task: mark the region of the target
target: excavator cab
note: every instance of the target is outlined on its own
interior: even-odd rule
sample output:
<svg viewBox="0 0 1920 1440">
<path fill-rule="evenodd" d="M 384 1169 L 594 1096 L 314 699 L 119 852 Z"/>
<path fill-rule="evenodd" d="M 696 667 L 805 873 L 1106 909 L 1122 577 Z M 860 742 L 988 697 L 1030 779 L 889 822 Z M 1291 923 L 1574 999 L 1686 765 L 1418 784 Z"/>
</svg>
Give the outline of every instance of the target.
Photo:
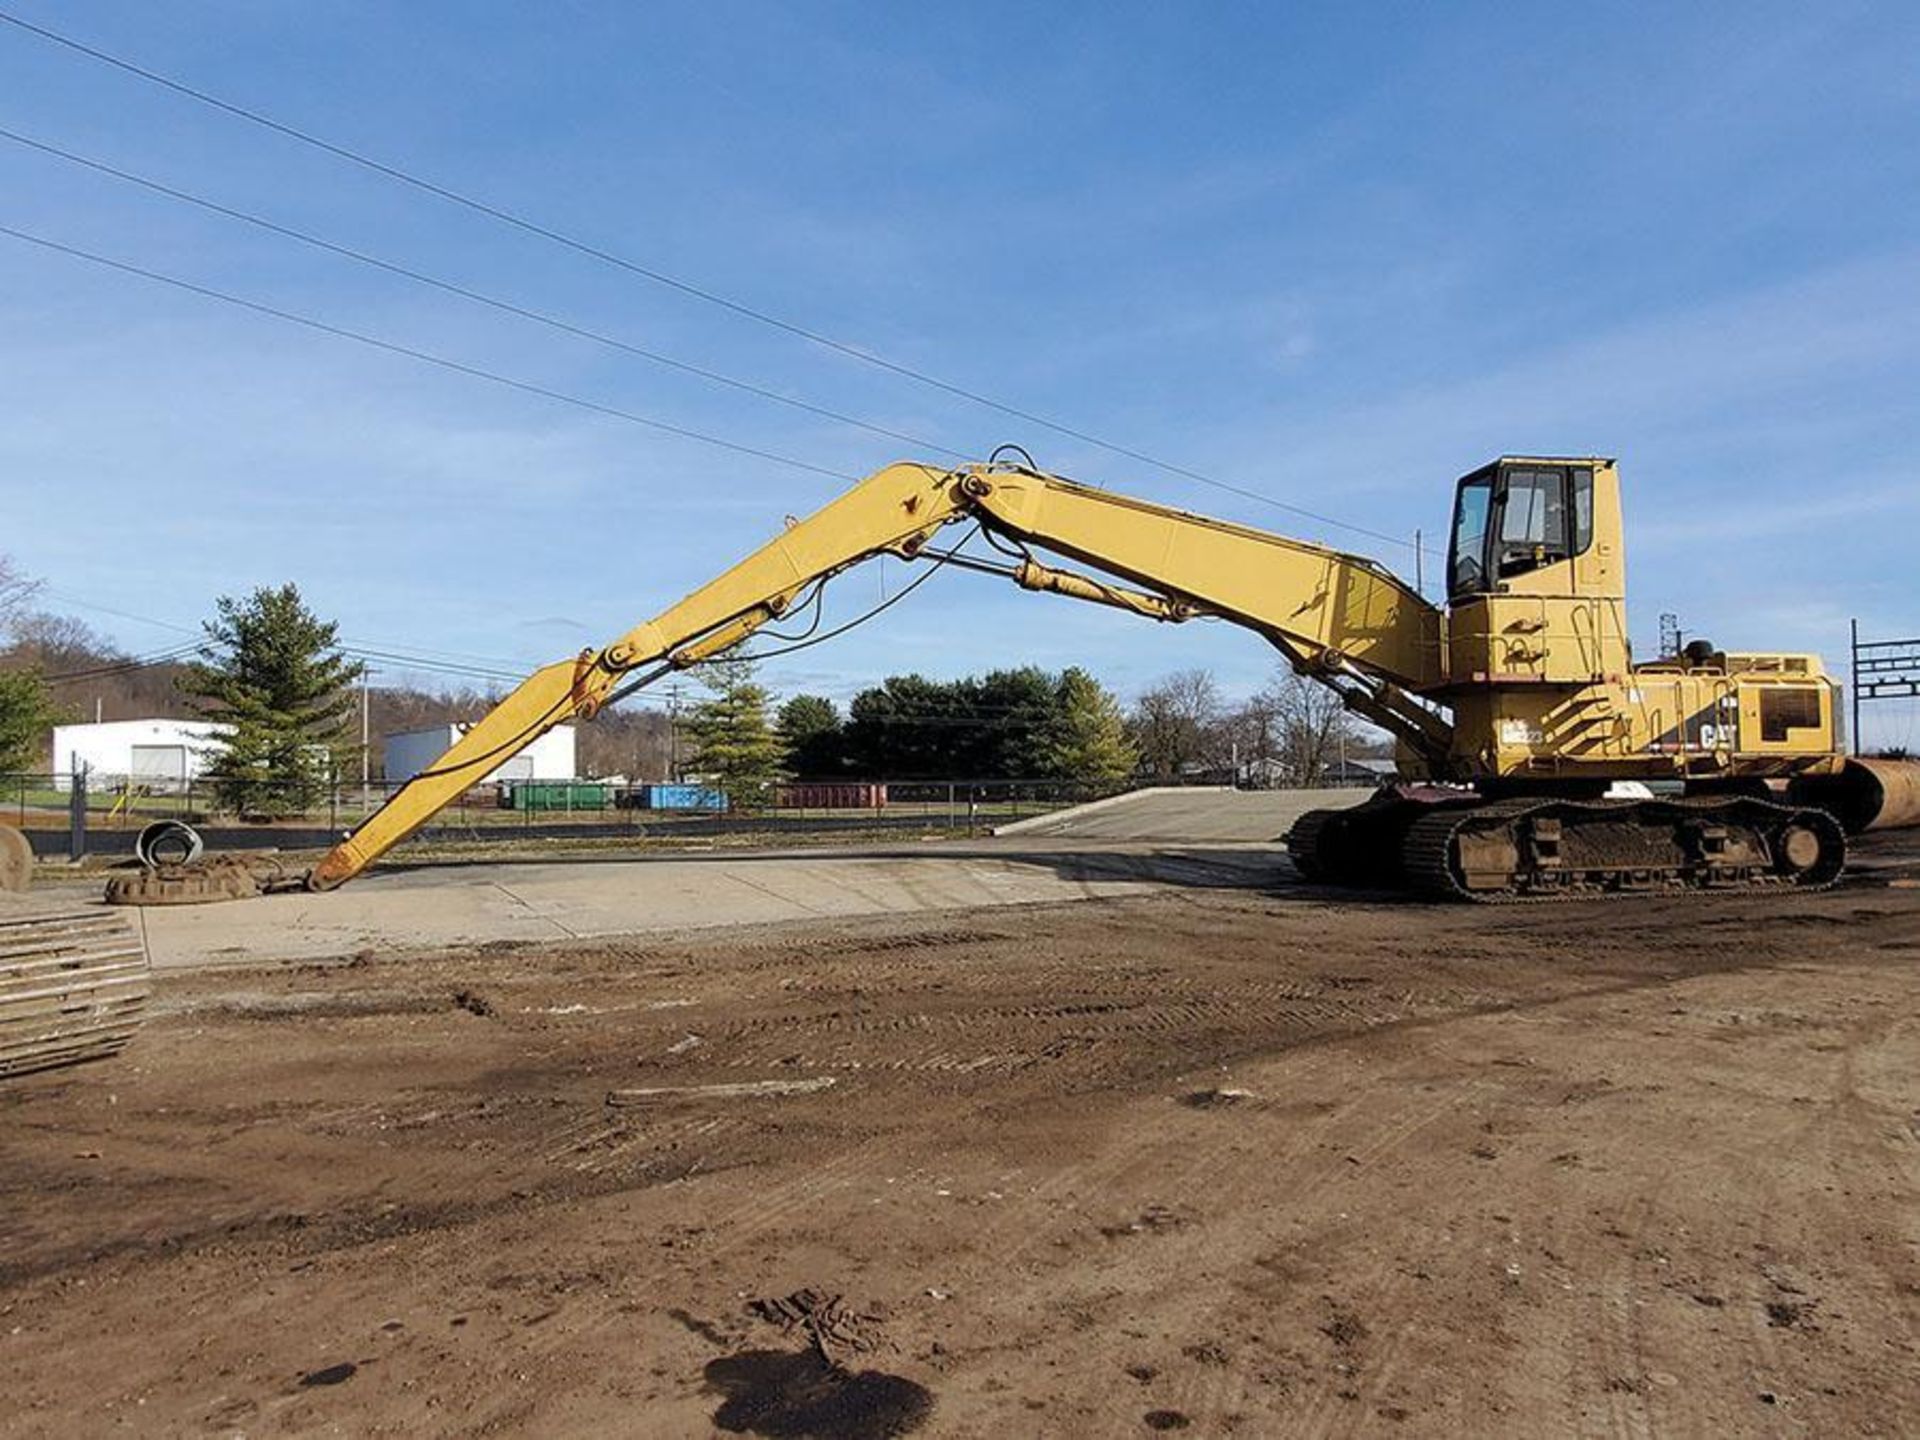
<svg viewBox="0 0 1920 1440">
<path fill-rule="evenodd" d="M 1450 687 L 1589 685 L 1626 673 L 1631 663 L 1626 634 L 1624 565 L 1619 480 L 1613 461 L 1598 457 L 1505 456 L 1462 477 L 1457 486 L 1448 568 L 1448 667 Z"/>
<path fill-rule="evenodd" d="M 1457 488 L 1448 571 L 1450 601 L 1513 590 L 1511 581 L 1585 554 L 1594 544 L 1596 468 L 1608 462 L 1519 460 L 1508 457 L 1463 477 Z"/>
</svg>

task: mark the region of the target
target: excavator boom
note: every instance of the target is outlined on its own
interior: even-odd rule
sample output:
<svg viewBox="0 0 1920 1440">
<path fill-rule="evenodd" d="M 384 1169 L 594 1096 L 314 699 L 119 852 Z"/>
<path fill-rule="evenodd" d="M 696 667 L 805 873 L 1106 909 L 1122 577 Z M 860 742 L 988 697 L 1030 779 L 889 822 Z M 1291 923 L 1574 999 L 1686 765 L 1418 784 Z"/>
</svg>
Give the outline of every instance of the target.
<svg viewBox="0 0 1920 1440">
<path fill-rule="evenodd" d="M 1920 822 L 1920 783 L 1907 768 L 1848 761 L 1836 733 L 1835 686 L 1814 655 L 1719 651 L 1699 640 L 1679 655 L 1636 664 L 1627 640 L 1624 536 L 1618 469 L 1609 457 L 1506 455 L 1462 477 L 1456 485 L 1444 612 L 1369 559 L 1070 481 L 1021 464 L 886 466 L 610 645 L 539 669 L 297 882 L 324 891 L 351 879 L 547 730 L 600 709 L 663 675 L 729 652 L 771 621 L 807 606 L 836 574 L 877 555 L 994 573 L 1027 589 L 1096 603 L 1159 622 L 1218 619 L 1252 631 L 1398 741 L 1400 774 L 1425 786 L 1388 785 L 1361 806 L 1309 811 L 1286 837 L 1295 868 L 1310 879 L 1488 902 L 1558 898 L 1628 890 L 1817 888 L 1834 883 L 1846 860 L 1846 830 Z M 126 903 L 172 903 L 281 885 L 229 861 L 226 871 L 116 878 L 108 897 Z M 933 542 L 956 523 L 984 532 L 995 557 Z M 1662 793 L 1614 798 L 1610 784 L 1657 782 Z"/>
<path fill-rule="evenodd" d="M 588 718 L 621 693 L 730 649 L 793 608 L 806 592 L 859 562 L 883 554 L 999 571 L 1025 588 L 1093 601 L 1166 622 L 1209 615 L 1253 629 L 1279 647 L 1298 667 L 1340 688 L 1350 704 L 1419 749 L 1442 755 L 1451 736 L 1445 723 L 1409 696 L 1442 683 L 1442 613 L 1370 560 L 1090 487 L 1023 467 L 994 464 L 953 469 L 901 462 L 875 473 L 672 606 L 600 649 L 538 670 L 322 860 L 307 878 L 311 889 L 330 889 L 355 876 L 540 734 L 571 719 Z M 1088 565 L 1098 576 L 1057 569 L 1023 553 L 1019 563 L 1001 566 L 937 551 L 929 543 L 944 526 L 973 522 L 1022 551 L 1029 543 Z"/>
</svg>

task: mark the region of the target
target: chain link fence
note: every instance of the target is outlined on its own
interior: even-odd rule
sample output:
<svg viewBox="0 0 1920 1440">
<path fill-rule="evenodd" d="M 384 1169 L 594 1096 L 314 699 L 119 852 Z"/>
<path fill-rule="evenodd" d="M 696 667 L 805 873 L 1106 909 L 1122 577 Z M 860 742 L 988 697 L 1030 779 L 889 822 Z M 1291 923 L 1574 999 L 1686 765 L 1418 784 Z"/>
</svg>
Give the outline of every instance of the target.
<svg viewBox="0 0 1920 1440">
<path fill-rule="evenodd" d="M 795 837 L 896 830 L 983 835 L 993 826 L 1133 789 L 1130 783 L 1008 779 L 799 783 L 774 787 L 767 804 L 736 804 L 721 788 L 704 785 L 617 785 L 594 781 L 537 779 L 502 782 L 474 788 L 443 809 L 414 840 L 511 843 L 528 839 L 697 839 L 722 835 Z M 0 774 L 0 821 L 24 830 L 37 853 L 45 857 L 131 854 L 138 831 L 154 821 L 175 820 L 194 826 L 213 849 L 324 849 L 362 823 L 401 787 L 399 783 L 339 783 L 303 788 L 200 780 L 154 781 L 81 772 Z"/>
</svg>

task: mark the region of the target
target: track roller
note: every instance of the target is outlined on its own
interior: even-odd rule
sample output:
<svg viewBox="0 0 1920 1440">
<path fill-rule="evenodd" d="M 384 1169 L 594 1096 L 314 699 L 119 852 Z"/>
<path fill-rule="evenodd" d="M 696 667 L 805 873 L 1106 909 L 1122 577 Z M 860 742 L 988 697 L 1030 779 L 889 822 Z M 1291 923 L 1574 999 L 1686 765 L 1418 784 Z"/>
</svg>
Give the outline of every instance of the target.
<svg viewBox="0 0 1920 1440">
<path fill-rule="evenodd" d="M 167 864 L 114 876 L 107 884 L 104 898 L 112 905 L 149 906 L 202 904 L 250 898 L 282 889 L 297 888 L 304 882 L 304 874 L 270 858 L 245 858 L 229 855 L 182 864 Z"/>
<path fill-rule="evenodd" d="M 1846 840 L 1838 820 L 1823 810 L 1743 797 L 1634 801 L 1508 800 L 1436 811 L 1420 817 L 1406 830 L 1401 861 L 1410 886 L 1427 897 L 1497 903 L 1590 897 L 1633 892 L 1739 891 L 1778 888 L 1822 889 L 1834 883 L 1845 864 Z"/>
</svg>

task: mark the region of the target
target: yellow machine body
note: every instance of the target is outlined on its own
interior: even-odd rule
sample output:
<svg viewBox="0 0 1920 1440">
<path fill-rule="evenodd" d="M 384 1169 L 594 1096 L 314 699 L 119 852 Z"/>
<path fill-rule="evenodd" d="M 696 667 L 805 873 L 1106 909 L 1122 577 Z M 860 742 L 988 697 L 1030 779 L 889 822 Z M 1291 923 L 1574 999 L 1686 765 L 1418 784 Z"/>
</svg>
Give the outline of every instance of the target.
<svg viewBox="0 0 1920 1440">
<path fill-rule="evenodd" d="M 1813 656 L 1728 654 L 1691 646 L 1688 655 L 1635 666 L 1628 641 L 1620 485 L 1609 459 L 1507 456 L 1463 477 L 1457 487 L 1446 606 L 1438 608 L 1371 560 L 1007 464 L 940 467 L 902 462 L 874 474 L 664 611 L 604 647 L 539 670 L 319 864 L 307 883 L 329 889 L 360 871 L 535 737 L 661 675 L 728 651 L 850 565 L 883 554 L 998 573 L 1027 589 L 1103 604 L 1156 621 L 1220 618 L 1262 635 L 1304 673 L 1336 689 L 1349 707 L 1397 737 L 1405 776 L 1472 785 L 1484 797 L 1597 798 L 1616 779 L 1683 779 L 1694 785 L 1762 786 L 1767 779 L 1839 772 L 1834 685 Z M 1746 855 L 1786 847 L 1803 877 L 1834 870 L 1829 841 L 1751 818 L 1739 837 L 1705 836 L 1703 874 L 1755 870 Z M 935 535 L 953 524 L 977 524 L 1018 562 L 986 561 L 933 547 Z M 1491 830 L 1470 842 L 1482 856 L 1525 845 Z M 1085 573 L 1040 560 L 1029 545 L 1087 567 Z"/>
<path fill-rule="evenodd" d="M 1453 743 L 1443 779 L 1520 781 L 1697 779 L 1752 780 L 1837 770 L 1843 760 L 1836 732 L 1837 688 L 1814 655 L 1728 653 L 1693 646 L 1692 654 L 1636 665 L 1631 658 L 1626 612 L 1624 532 L 1618 468 L 1607 458 L 1505 457 L 1460 481 L 1448 567 L 1447 674 L 1444 683 L 1420 692 L 1452 711 Z"/>
</svg>

